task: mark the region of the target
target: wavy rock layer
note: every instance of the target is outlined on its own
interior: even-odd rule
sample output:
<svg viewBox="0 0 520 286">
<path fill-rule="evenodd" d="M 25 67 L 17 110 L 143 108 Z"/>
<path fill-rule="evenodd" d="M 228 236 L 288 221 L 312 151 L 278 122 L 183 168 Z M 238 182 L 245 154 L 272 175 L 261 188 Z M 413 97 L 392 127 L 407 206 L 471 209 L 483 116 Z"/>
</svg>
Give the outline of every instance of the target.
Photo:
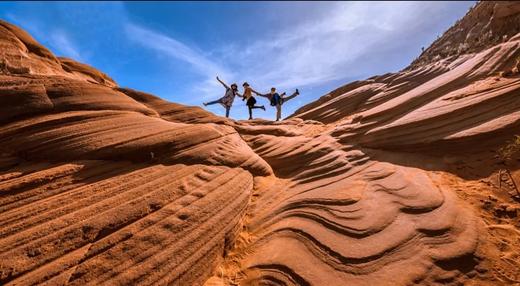
<svg viewBox="0 0 520 286">
<path fill-rule="evenodd" d="M 253 253 L 245 262 L 248 283 L 260 283 L 271 281 L 290 281 L 294 284 L 307 285 L 341 285 L 347 281 L 352 285 L 367 285 L 371 284 L 402 285 L 426 280 L 439 281 L 446 278 L 446 265 L 455 258 L 462 257 L 464 263 L 474 263 L 472 255 L 476 248 L 478 240 L 475 218 L 459 204 L 452 194 L 436 187 L 427 175 L 417 170 L 399 169 L 382 164 L 374 164 L 360 173 L 346 178 L 332 178 L 323 186 L 308 187 L 299 185 L 280 189 L 286 194 L 268 209 L 270 214 L 262 218 L 260 238 L 252 247 Z"/>
<path fill-rule="evenodd" d="M 470 210 L 463 206 L 451 191 L 440 186 L 436 177 L 416 168 L 401 167 L 371 160 L 366 154 L 349 146 L 342 146 L 329 136 L 321 135 L 310 137 L 305 134 L 288 137 L 264 135 L 245 137 L 255 151 L 272 165 L 278 177 L 289 179 L 266 182 L 250 210 L 251 220 L 247 227 L 255 239 L 247 245 L 248 256 L 242 260 L 242 283 L 256 285 L 342 285 L 346 282 L 352 285 L 404 285 L 416 282 L 435 283 L 448 279 L 454 279 L 464 271 L 464 267 L 476 265 L 478 259 L 474 256 L 479 240 L 478 220 Z M 454 260 L 461 264 L 449 269 Z"/>
<path fill-rule="evenodd" d="M 182 284 L 201 283 L 204 276 L 209 274 L 226 246 L 224 241 L 231 241 L 240 218 L 248 203 L 252 182 L 252 176 L 243 170 L 195 165 L 149 166 L 124 162 L 118 163 L 102 161 L 80 161 L 64 164 L 42 165 L 23 164 L 2 174 L 0 205 L 0 279 L 7 285 L 32 285 L 37 283 L 83 285 L 171 284 Z"/>
<path fill-rule="evenodd" d="M 398 73 L 388 74 L 348 84 L 298 110 L 288 122 L 265 127 L 261 122 L 238 130 L 253 149 L 272 166 L 278 180 L 261 183 L 256 192 L 257 196 L 249 210 L 248 239 L 239 249 L 248 255 L 240 258 L 239 271 L 230 266 L 231 280 L 250 285 L 389 285 L 470 283 L 471 277 L 481 275 L 479 284 L 505 285 L 520 282 L 519 264 L 508 257 L 518 257 L 520 251 L 514 246 L 502 248 L 502 241 L 509 241 L 507 237 L 483 230 L 482 225 L 510 230 L 508 223 L 519 226 L 512 198 L 488 180 L 484 166 L 489 150 L 496 150 L 520 127 L 519 82 L 520 34 L 516 24 L 506 25 L 520 14 L 519 3 L 495 3 L 480 3 L 457 25 L 467 27 L 476 18 L 489 25 L 477 25 L 500 36 L 500 42 L 489 39 L 458 54 L 443 54 L 435 60 L 412 66 Z M 476 186 L 466 183 L 464 187 L 445 179 L 444 173 L 425 171 L 431 169 L 446 170 L 443 160 L 449 153 L 457 163 L 458 174 L 469 177 L 486 178 Z M 374 148 L 382 150 L 430 153 L 442 156 L 425 161 L 419 154 L 390 159 L 389 153 L 373 152 Z M 446 48 L 457 45 L 455 32 L 449 32 L 432 47 L 431 52 L 441 45 Z M 486 211 L 496 201 L 503 201 L 502 208 L 512 210 L 505 223 L 500 210 Z M 455 190 L 463 192 L 463 197 L 473 204 L 478 203 L 485 211 L 472 209 L 458 199 Z M 471 172 L 459 170 L 470 160 L 477 160 Z M 486 14 L 491 6 L 495 19 L 474 16 Z M 486 218 L 484 223 L 474 215 L 476 211 Z M 316 120 L 322 123 L 309 126 L 306 120 Z M 380 161 L 402 162 L 401 166 Z M 498 248 L 506 252 L 499 255 L 494 251 Z M 486 278 L 477 272 L 491 274 Z M 494 198 L 499 193 L 503 199 Z"/>
<path fill-rule="evenodd" d="M 342 142 L 355 142 L 366 147 L 392 149 L 404 149 L 411 150 L 454 146 L 467 148 L 472 142 L 502 137 L 504 134 L 509 135 L 509 130 L 520 127 L 519 102 L 516 97 L 520 91 L 520 80 L 517 76 L 505 77 L 498 74 L 510 68 L 520 56 L 520 35 L 507 42 L 473 55 L 467 55 L 450 63 L 442 62 L 429 65 L 408 71 L 377 77 L 367 81 L 346 87 L 318 103 L 303 109 L 293 116 L 305 119 L 313 119 L 328 123 L 339 122 L 332 134 Z"/>
<path fill-rule="evenodd" d="M 253 175 L 272 175 L 272 168 L 253 151 L 228 122 L 197 108 L 167 103 L 151 96 L 118 87 L 109 77 L 89 66 L 55 56 L 20 29 L 0 21 L 0 38 L 2 65 L 0 82 L 0 285 L 31 285 L 38 284 L 61 285 L 108 285 L 151 284 L 200 285 L 210 276 L 226 251 L 231 248 L 242 223 L 253 185 Z M 189 122 L 176 119 L 199 116 Z"/>
</svg>

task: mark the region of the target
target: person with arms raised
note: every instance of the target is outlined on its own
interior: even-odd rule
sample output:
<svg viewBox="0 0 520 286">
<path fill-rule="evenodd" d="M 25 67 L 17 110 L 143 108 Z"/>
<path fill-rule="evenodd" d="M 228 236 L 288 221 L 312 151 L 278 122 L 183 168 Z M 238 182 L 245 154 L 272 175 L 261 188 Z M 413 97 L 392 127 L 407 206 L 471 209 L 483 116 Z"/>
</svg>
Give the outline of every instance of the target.
<svg viewBox="0 0 520 286">
<path fill-rule="evenodd" d="M 238 94 L 238 88 L 236 83 L 231 84 L 231 86 L 229 86 L 225 83 L 217 76 L 216 79 L 223 85 L 226 90 L 225 95 L 217 100 L 205 103 L 203 103 L 205 107 L 206 106 L 216 104 L 221 104 L 226 110 L 226 117 L 228 118 L 234 99 L 237 95 L 241 97 L 242 96 Z"/>
<path fill-rule="evenodd" d="M 264 94 L 259 93 L 253 90 L 254 93 L 258 95 L 266 98 L 269 99 L 271 106 L 275 106 L 277 110 L 276 117 L 276 121 L 282 120 L 281 119 L 281 112 L 282 112 L 281 108 L 284 103 L 296 97 L 299 93 L 298 89 L 291 95 L 286 97 L 285 94 L 287 93 L 278 94 L 275 87 L 272 87 L 270 93 Z"/>
</svg>

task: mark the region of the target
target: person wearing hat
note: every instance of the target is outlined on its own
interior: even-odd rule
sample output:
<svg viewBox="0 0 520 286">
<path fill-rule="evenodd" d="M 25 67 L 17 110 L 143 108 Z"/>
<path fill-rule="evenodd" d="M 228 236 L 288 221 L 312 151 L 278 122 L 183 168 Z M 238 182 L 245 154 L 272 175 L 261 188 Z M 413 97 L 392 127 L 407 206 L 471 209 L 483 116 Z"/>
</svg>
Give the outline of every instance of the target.
<svg viewBox="0 0 520 286">
<path fill-rule="evenodd" d="M 226 115 L 227 119 L 229 117 L 229 113 L 235 97 L 237 95 L 241 96 L 238 93 L 238 88 L 236 84 L 236 83 L 231 84 L 231 86 L 226 85 L 222 80 L 221 81 L 217 75 L 216 79 L 224 86 L 226 90 L 225 95 L 221 98 L 210 102 L 204 103 L 203 102 L 204 106 L 220 103 L 226 110 Z"/>
<path fill-rule="evenodd" d="M 244 91 L 243 96 L 243 100 L 246 100 L 246 104 L 248 108 L 249 114 L 249 120 L 253 120 L 252 114 L 252 110 L 255 109 L 263 109 L 265 112 L 265 106 L 257 106 L 255 105 L 257 101 L 256 100 L 252 93 L 254 92 L 253 90 L 247 82 L 243 82 Z"/>
<path fill-rule="evenodd" d="M 259 93 L 253 90 L 254 93 L 260 96 L 267 98 L 270 102 L 271 106 L 275 106 L 277 110 L 276 117 L 276 121 L 277 121 L 281 120 L 282 106 L 284 103 L 294 98 L 298 95 L 299 95 L 299 91 L 297 88 L 295 91 L 292 95 L 288 96 L 284 96 L 287 94 L 285 92 L 281 94 L 281 95 L 276 92 L 276 88 L 272 86 L 270 93 L 264 94 Z"/>
</svg>

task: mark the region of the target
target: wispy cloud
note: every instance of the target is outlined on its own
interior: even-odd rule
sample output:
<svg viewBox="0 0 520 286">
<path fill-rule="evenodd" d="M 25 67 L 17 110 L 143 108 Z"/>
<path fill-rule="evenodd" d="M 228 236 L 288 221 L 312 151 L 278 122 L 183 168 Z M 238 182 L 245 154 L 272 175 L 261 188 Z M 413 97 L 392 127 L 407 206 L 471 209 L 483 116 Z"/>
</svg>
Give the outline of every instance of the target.
<svg viewBox="0 0 520 286">
<path fill-rule="evenodd" d="M 223 48 L 222 53 L 226 58 L 225 62 L 230 62 L 239 67 L 241 75 L 263 86 L 275 85 L 281 88 L 291 88 L 301 86 L 311 86 L 325 82 L 345 78 L 357 77 L 364 75 L 369 67 L 364 67 L 360 60 L 370 54 L 377 56 L 378 52 L 398 43 L 404 46 L 410 43 L 406 41 L 413 35 L 407 35 L 410 27 L 417 26 L 420 17 L 424 17 L 424 13 L 429 8 L 433 8 L 431 3 L 398 2 L 378 2 L 369 4 L 358 2 L 341 2 L 330 6 L 329 16 L 323 18 L 305 22 L 299 25 L 278 30 L 272 37 L 261 39 L 247 46 L 231 45 Z M 381 65 L 385 64 L 384 60 Z"/>
<path fill-rule="evenodd" d="M 297 88 L 312 88 L 330 82 L 344 79 L 361 78 L 380 72 L 389 72 L 391 68 L 395 69 L 396 57 L 402 62 L 402 49 L 417 45 L 418 40 L 417 33 L 428 28 L 436 19 L 431 15 L 442 14 L 442 9 L 449 9 L 450 3 L 386 2 L 374 2 L 369 5 L 361 2 L 340 2 L 328 4 L 327 17 L 316 17 L 290 25 L 279 27 L 265 27 L 272 32 L 251 42 L 229 41 L 225 46 L 221 46 L 209 53 L 201 51 L 198 47 L 187 44 L 171 36 L 130 22 L 125 25 L 128 38 L 142 46 L 166 56 L 176 63 L 180 61 L 185 63 L 202 78 L 192 89 L 187 103 L 191 104 L 221 95 L 221 88 L 214 78 L 217 74 L 230 82 L 248 81 L 256 88 L 262 90 L 275 86 L 283 90 Z M 428 13 L 433 17 L 424 17 Z"/>
<path fill-rule="evenodd" d="M 165 54 L 171 57 L 185 62 L 189 64 L 200 73 L 217 73 L 223 71 L 222 67 L 218 66 L 217 64 L 203 56 L 202 52 L 197 51 L 195 48 L 190 47 L 183 43 L 173 38 L 147 28 L 131 23 L 127 23 L 125 27 L 128 34 L 134 40 L 144 46 Z"/>
<path fill-rule="evenodd" d="M 43 44 L 51 49 L 56 55 L 68 57 L 78 61 L 84 61 L 86 60 L 80 51 L 78 47 L 71 38 L 67 32 L 61 29 L 52 29 L 40 24 L 37 20 L 33 21 L 29 19 L 18 17 L 12 14 L 7 14 L 7 19 L 12 22 L 23 27 L 30 32 L 30 34 Z"/>
<path fill-rule="evenodd" d="M 227 69 L 216 62 L 207 58 L 204 54 L 195 47 L 191 47 L 184 43 L 174 38 L 153 30 L 128 22 L 125 26 L 126 32 L 130 39 L 147 48 L 151 49 L 169 57 L 170 59 L 187 63 L 193 70 L 204 78 L 202 82 L 194 87 L 194 91 L 200 96 L 204 98 L 217 94 L 215 91 L 219 85 L 215 80 L 214 76 L 219 75 L 224 78 L 230 79 L 234 76 Z M 201 98 L 193 98 L 193 102 L 187 103 L 200 103 Z"/>
<path fill-rule="evenodd" d="M 54 30 L 49 36 L 48 40 L 51 45 L 55 49 L 57 54 L 61 56 L 65 56 L 73 59 L 77 61 L 84 61 L 84 59 L 75 43 L 71 40 L 67 33 L 61 30 Z"/>
<path fill-rule="evenodd" d="M 468 2 L 442 2 L 336 2 L 314 3 L 305 2 L 265 3 L 243 3 L 238 6 L 248 13 L 234 14 L 233 22 L 211 9 L 211 13 L 205 10 L 193 11 L 193 5 L 172 3 L 153 5 L 153 9 L 171 9 L 153 12 L 151 5 L 122 3 L 75 3 L 55 2 L 51 4 L 16 3 L 15 8 L 0 12 L 5 18 L 27 30 L 39 41 L 57 54 L 88 62 L 111 74 L 120 83 L 157 94 L 173 101 L 188 104 L 196 104 L 223 95 L 223 90 L 214 77 L 218 75 L 229 83 L 247 81 L 260 91 L 267 91 L 271 85 L 288 92 L 295 88 L 303 90 L 298 100 L 311 101 L 331 89 L 347 81 L 396 70 L 402 68 L 419 54 L 421 45 L 425 46 L 462 14 Z M 202 26 L 194 17 L 180 17 L 174 21 L 169 16 L 187 12 L 207 20 Z M 234 9 L 236 4 L 215 5 L 215 9 Z M 287 113 L 298 104 L 287 105 Z M 215 105 L 208 109 L 218 112 L 219 106 Z M 150 27 L 164 27 L 164 30 L 157 30 Z M 142 23 L 154 23 L 149 26 Z"/>
</svg>

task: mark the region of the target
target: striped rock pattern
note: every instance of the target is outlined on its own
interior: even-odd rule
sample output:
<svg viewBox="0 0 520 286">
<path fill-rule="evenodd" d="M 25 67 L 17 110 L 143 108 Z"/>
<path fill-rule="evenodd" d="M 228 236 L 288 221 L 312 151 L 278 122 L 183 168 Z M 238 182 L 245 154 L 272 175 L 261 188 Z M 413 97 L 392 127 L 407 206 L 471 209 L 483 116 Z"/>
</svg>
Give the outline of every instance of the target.
<svg viewBox="0 0 520 286">
<path fill-rule="evenodd" d="M 342 285 L 346 282 L 352 285 L 406 285 L 412 283 L 434 283 L 455 278 L 462 273 L 467 265 L 475 265 L 477 260 L 474 256 L 479 240 L 479 223 L 475 215 L 458 200 L 451 190 L 442 187 L 435 176 L 421 170 L 373 161 L 368 155 L 349 146 L 343 146 L 327 135 L 308 136 L 302 135 L 287 137 L 264 135 L 257 135 L 246 138 L 255 151 L 271 165 L 280 180 L 264 185 L 250 210 L 251 221 L 248 225 L 253 241 L 248 244 L 246 253 L 250 253 L 242 262 L 242 283 L 253 285 Z M 460 264 L 453 268 L 452 263 Z"/>
<path fill-rule="evenodd" d="M 78 161 L 48 165 L 21 164 L 7 172 L 3 172 L 0 184 L 0 278 L 4 285 L 31 285 L 41 283 L 51 285 L 85 285 L 174 284 L 185 285 L 203 282 L 231 242 L 240 224 L 240 219 L 248 203 L 252 184 L 252 176 L 243 170 L 199 165 L 147 165 L 124 162 L 117 163 L 105 161 Z"/>
</svg>

